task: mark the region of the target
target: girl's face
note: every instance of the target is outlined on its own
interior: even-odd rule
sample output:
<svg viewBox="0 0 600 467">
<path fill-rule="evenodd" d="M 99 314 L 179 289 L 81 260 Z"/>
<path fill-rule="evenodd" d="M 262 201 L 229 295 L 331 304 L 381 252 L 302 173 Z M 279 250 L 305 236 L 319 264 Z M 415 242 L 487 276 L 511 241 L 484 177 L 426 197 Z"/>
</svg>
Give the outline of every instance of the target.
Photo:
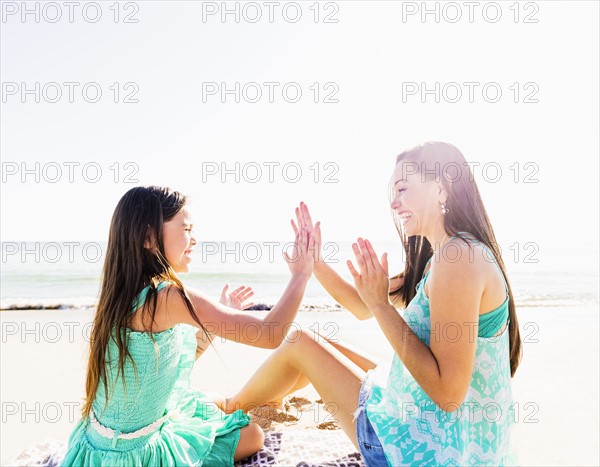
<svg viewBox="0 0 600 467">
<path fill-rule="evenodd" d="M 400 215 L 402 228 L 406 236 L 420 235 L 427 236 L 433 232 L 436 225 L 443 222 L 440 206 L 440 202 L 445 202 L 442 185 L 434 180 L 425 179 L 425 175 L 418 170 L 426 168 L 419 163 L 407 161 L 401 161 L 394 170 L 391 181 L 394 192 L 391 204 L 391 208 Z"/>
<path fill-rule="evenodd" d="M 163 224 L 163 235 L 165 252 L 166 258 L 170 265 L 177 273 L 189 271 L 189 265 L 192 261 L 191 254 L 193 250 L 193 246 L 197 243 L 192 231 L 193 226 L 191 217 L 187 209 L 184 207 L 170 220 Z"/>
</svg>

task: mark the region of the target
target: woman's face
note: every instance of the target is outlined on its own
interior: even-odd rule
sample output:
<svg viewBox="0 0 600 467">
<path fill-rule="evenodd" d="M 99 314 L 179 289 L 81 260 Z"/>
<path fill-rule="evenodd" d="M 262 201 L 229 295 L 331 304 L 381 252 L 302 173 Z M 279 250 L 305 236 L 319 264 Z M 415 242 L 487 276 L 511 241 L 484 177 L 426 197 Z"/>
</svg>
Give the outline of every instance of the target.
<svg viewBox="0 0 600 467">
<path fill-rule="evenodd" d="M 391 208 L 401 217 L 401 223 L 405 236 L 411 236 L 415 235 L 428 236 L 433 232 L 436 225 L 443 222 L 440 206 L 446 199 L 445 192 L 441 184 L 432 179 L 421 171 L 427 168 L 420 163 L 402 160 L 396 167 L 392 175 L 391 181 L 394 192 L 391 204 Z"/>
<path fill-rule="evenodd" d="M 170 220 L 163 224 L 163 238 L 166 258 L 170 265 L 177 273 L 189 271 L 189 265 L 192 261 L 191 254 L 193 250 L 193 246 L 197 243 L 192 231 L 193 226 L 191 217 L 187 209 L 184 207 Z"/>
</svg>

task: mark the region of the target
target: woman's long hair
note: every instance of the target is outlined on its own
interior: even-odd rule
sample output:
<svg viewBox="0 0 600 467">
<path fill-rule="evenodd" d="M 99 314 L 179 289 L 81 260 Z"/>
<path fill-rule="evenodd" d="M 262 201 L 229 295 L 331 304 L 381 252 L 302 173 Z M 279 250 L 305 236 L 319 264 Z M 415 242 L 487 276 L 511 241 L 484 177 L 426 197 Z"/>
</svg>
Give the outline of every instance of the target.
<svg viewBox="0 0 600 467">
<path fill-rule="evenodd" d="M 463 241 L 468 242 L 459 232 L 467 232 L 486 245 L 494 255 L 508 286 L 509 300 L 509 331 L 511 376 L 514 376 L 521 359 L 522 346 L 512 290 L 494 233 L 475 181 L 463 155 L 455 146 L 440 142 L 428 142 L 397 155 L 396 165 L 404 161 L 409 162 L 411 173 L 417 173 L 428 179 L 441 181 L 448 194 L 446 206 L 449 211 L 444 217 L 444 228 L 448 236 L 458 235 Z M 403 286 L 390 294 L 393 302 L 406 308 L 416 293 L 416 286 L 421 279 L 428 259 L 434 254 L 431 245 L 425 237 L 417 235 L 407 237 L 403 232 L 398 214 L 393 211 L 394 220 L 405 251 L 405 271 L 398 276 L 404 276 Z M 393 183 L 390 192 L 394 195 Z"/>
<path fill-rule="evenodd" d="M 191 316 L 208 337 L 207 331 L 197 317 L 192 303 L 181 281 L 166 259 L 162 232 L 164 223 L 172 219 L 186 204 L 186 197 L 180 193 L 165 187 L 149 186 L 130 189 L 119 201 L 112 217 L 105 260 L 103 268 L 101 290 L 90 338 L 90 349 L 86 378 L 86 397 L 82 412 L 84 419 L 90 412 L 101 381 L 105 389 L 106 405 L 109 399 L 109 388 L 107 384 L 106 357 L 109 339 L 114 339 L 118 348 L 118 363 L 117 378 L 122 374 L 125 387 L 124 368 L 126 357 L 130 359 L 137 374 L 134 361 L 128 349 L 127 332 L 133 318 L 132 305 L 137 294 L 146 286 L 150 286 L 144 308 L 148 307 L 152 324 L 155 318 L 157 302 L 157 285 L 162 281 L 171 282 L 184 301 Z M 145 241 L 155 242 L 156 248 L 152 250 L 145 248 Z M 150 336 L 154 342 L 152 331 Z"/>
</svg>

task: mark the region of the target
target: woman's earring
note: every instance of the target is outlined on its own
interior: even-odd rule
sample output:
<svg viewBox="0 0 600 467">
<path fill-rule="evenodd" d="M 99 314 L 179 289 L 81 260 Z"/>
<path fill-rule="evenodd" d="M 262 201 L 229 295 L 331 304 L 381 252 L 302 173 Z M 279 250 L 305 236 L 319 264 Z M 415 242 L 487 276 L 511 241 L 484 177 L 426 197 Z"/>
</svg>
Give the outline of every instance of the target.
<svg viewBox="0 0 600 467">
<path fill-rule="evenodd" d="M 445 215 L 449 212 L 449 209 L 446 208 L 446 204 L 445 203 L 441 203 L 441 212 L 444 216 Z"/>
</svg>

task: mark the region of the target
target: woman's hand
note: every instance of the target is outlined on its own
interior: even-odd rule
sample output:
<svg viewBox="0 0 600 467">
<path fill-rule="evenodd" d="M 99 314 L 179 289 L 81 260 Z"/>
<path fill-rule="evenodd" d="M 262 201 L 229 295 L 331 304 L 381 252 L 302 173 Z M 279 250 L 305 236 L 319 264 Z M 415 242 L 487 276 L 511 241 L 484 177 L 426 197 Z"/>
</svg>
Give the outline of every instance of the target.
<svg viewBox="0 0 600 467">
<path fill-rule="evenodd" d="M 294 245 L 291 256 L 289 256 L 287 252 L 284 252 L 284 257 L 293 276 L 294 275 L 300 275 L 309 278 L 311 277 L 314 269 L 314 257 L 315 243 L 313 235 L 309 233 L 309 229 L 305 227 L 304 229 L 297 230 Z"/>
<path fill-rule="evenodd" d="M 301 202 L 299 206 L 295 210 L 297 225 L 292 218 L 291 224 L 295 234 L 297 235 L 300 230 L 305 229 L 314 237 L 314 259 L 315 263 L 319 263 L 322 260 L 321 255 L 321 239 L 320 222 L 316 222 L 314 225 L 307 206 L 304 202 Z"/>
<path fill-rule="evenodd" d="M 389 293 L 392 293 L 398 291 L 404 284 L 404 272 L 401 272 L 401 273 L 397 275 L 390 278 L 389 289 Z"/>
<path fill-rule="evenodd" d="M 219 302 L 224 305 L 234 309 L 241 310 L 246 309 L 254 305 L 253 301 L 249 303 L 246 301 L 255 294 L 251 287 L 247 287 L 243 286 L 239 287 L 232 292 L 228 294 L 229 285 L 227 283 L 223 288 Z"/>
<path fill-rule="evenodd" d="M 359 238 L 357 243 L 353 243 L 352 247 L 358 264 L 359 271 L 357 271 L 352 262 L 348 259 L 347 264 L 354 279 L 356 289 L 365 304 L 374 313 L 382 307 L 390 305 L 389 298 L 390 280 L 389 282 L 388 271 L 387 253 L 383 254 L 380 262 L 370 242 Z"/>
</svg>

